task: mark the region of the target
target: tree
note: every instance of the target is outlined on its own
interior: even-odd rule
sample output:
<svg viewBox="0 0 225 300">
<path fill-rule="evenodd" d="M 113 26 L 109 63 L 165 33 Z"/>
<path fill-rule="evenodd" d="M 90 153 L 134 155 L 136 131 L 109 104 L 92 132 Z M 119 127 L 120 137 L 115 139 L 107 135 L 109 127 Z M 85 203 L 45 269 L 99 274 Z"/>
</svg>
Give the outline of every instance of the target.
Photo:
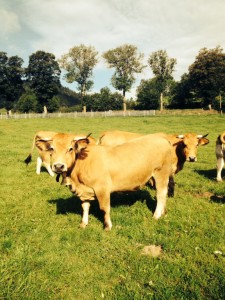
<svg viewBox="0 0 225 300">
<path fill-rule="evenodd" d="M 163 110 L 163 99 L 164 93 L 168 91 L 170 87 L 169 82 L 173 79 L 172 74 L 174 70 L 176 63 L 176 59 L 174 58 L 169 58 L 167 52 L 164 50 L 159 50 L 157 51 L 152 53 L 149 57 L 148 62 L 158 82 L 160 89 L 160 110 Z"/>
<path fill-rule="evenodd" d="M 189 67 L 189 78 L 191 86 L 193 90 L 199 98 L 203 98 L 202 105 L 205 106 L 211 104 L 214 99 L 218 96 L 221 100 L 221 96 L 225 91 L 225 53 L 223 53 L 223 49 L 219 46 L 215 47 L 217 48 L 212 49 L 202 48 L 196 58 L 194 63 Z"/>
<path fill-rule="evenodd" d="M 123 93 L 123 101 L 124 111 L 126 111 L 126 100 L 125 96 L 127 91 L 129 91 L 135 81 L 135 73 L 141 73 L 144 67 L 146 67 L 142 65 L 143 54 L 137 52 L 137 47 L 129 44 L 125 44 L 121 46 L 114 49 L 108 50 L 107 52 L 103 53 L 103 57 L 107 62 L 109 68 L 115 68 L 115 72 L 111 79 L 112 86 Z"/>
<path fill-rule="evenodd" d="M 30 87 L 34 92 L 37 97 L 38 101 L 37 111 L 42 113 L 44 105 L 48 107 L 50 99 L 57 94 L 61 85 L 60 82 L 60 74 L 61 72 L 58 63 L 55 59 L 55 57 L 53 54 L 42 51 L 38 51 L 29 57 L 29 64 L 27 70 L 26 68 L 26 73 L 27 81 Z"/>
<path fill-rule="evenodd" d="M 13 56 L 8 58 L 5 52 L 0 52 L 0 93 L 1 107 L 5 107 L 8 110 L 12 109 L 15 104 L 16 103 L 23 92 L 23 80 L 22 78 L 24 73 L 24 69 L 22 67 L 23 61 L 20 57 L 16 56 Z"/>
<path fill-rule="evenodd" d="M 97 57 L 98 53 L 94 47 L 81 44 L 80 46 L 76 46 L 70 49 L 68 53 L 63 55 L 59 61 L 60 66 L 67 72 L 64 77 L 68 83 L 76 82 L 78 85 L 78 89 L 81 94 L 82 103 L 86 93 L 86 92 L 90 90 L 93 85 L 93 81 L 89 79 L 93 76 L 93 69 L 98 62 L 98 58 Z"/>
<path fill-rule="evenodd" d="M 140 84 L 137 89 L 137 109 L 145 110 L 154 109 L 159 109 L 159 97 L 160 93 L 157 80 L 155 78 L 148 80 L 141 80 Z"/>
</svg>

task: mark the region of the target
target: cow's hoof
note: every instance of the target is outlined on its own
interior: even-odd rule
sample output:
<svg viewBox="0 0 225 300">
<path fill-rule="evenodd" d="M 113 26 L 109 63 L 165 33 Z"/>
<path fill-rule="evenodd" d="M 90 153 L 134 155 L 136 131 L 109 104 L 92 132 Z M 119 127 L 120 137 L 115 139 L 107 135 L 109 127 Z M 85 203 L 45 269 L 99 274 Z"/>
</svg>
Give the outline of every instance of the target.
<svg viewBox="0 0 225 300">
<path fill-rule="evenodd" d="M 82 229 L 86 228 L 87 224 L 83 222 L 80 223 L 80 228 L 84 228 Z"/>
<path fill-rule="evenodd" d="M 106 231 L 111 231 L 112 225 L 110 224 L 105 224 L 104 229 Z"/>
<path fill-rule="evenodd" d="M 163 216 L 165 215 L 165 211 L 161 211 L 163 212 L 155 212 L 153 216 L 154 219 L 157 220 Z"/>
</svg>

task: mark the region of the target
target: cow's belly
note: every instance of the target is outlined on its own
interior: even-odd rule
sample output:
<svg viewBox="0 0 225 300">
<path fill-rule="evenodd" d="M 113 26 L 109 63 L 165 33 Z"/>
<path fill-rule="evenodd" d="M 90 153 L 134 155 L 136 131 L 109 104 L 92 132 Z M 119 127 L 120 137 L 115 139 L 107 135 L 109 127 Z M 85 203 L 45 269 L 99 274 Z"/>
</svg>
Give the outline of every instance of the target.
<svg viewBox="0 0 225 300">
<path fill-rule="evenodd" d="M 113 179 L 112 180 L 112 192 L 127 191 L 132 191 L 140 189 L 142 187 L 149 181 L 153 174 L 151 173 L 146 175 L 142 174 L 138 174 L 130 177 L 129 176 L 127 177 L 119 176 Z"/>
</svg>

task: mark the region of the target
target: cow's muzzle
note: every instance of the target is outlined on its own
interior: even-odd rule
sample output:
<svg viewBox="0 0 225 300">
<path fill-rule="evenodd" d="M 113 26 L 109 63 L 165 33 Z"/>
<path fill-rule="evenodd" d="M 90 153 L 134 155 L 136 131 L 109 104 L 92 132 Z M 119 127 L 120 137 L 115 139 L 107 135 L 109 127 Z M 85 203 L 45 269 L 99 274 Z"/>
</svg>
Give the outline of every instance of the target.
<svg viewBox="0 0 225 300">
<path fill-rule="evenodd" d="M 197 158 L 195 157 L 190 156 L 189 158 L 188 156 L 188 161 L 191 162 L 196 162 L 197 160 Z"/>
<path fill-rule="evenodd" d="M 65 164 L 59 163 L 54 163 L 52 168 L 55 173 L 60 174 L 67 171 L 67 168 Z"/>
</svg>

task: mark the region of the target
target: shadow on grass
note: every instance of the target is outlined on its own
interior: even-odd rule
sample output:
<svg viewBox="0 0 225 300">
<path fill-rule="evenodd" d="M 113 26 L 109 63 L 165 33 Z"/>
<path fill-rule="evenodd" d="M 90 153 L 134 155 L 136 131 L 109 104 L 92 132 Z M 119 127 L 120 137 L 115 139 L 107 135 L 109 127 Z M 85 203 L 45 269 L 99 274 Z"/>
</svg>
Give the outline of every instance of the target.
<svg viewBox="0 0 225 300">
<path fill-rule="evenodd" d="M 204 177 L 209 179 L 216 180 L 216 169 L 211 169 L 209 170 L 194 170 L 195 172 Z"/>
<path fill-rule="evenodd" d="M 144 190 L 138 190 L 138 191 L 119 193 L 111 193 L 111 207 L 124 206 L 133 206 L 136 202 L 141 201 L 142 203 L 146 201 L 147 208 L 153 212 L 154 212 L 156 207 L 156 202 L 151 196 L 148 191 Z M 74 195 L 67 199 L 60 198 L 55 200 L 47 200 L 51 204 L 56 204 L 56 214 L 65 214 L 72 213 L 82 215 L 82 211 L 81 202 L 77 196 Z M 99 205 L 97 200 L 92 200 L 89 213 L 93 215 L 102 222 L 103 220 L 103 216 L 100 210 Z"/>
<path fill-rule="evenodd" d="M 224 204 L 225 202 L 225 196 L 220 196 L 214 195 L 210 197 L 210 202 L 219 203 L 220 203 Z"/>
</svg>

